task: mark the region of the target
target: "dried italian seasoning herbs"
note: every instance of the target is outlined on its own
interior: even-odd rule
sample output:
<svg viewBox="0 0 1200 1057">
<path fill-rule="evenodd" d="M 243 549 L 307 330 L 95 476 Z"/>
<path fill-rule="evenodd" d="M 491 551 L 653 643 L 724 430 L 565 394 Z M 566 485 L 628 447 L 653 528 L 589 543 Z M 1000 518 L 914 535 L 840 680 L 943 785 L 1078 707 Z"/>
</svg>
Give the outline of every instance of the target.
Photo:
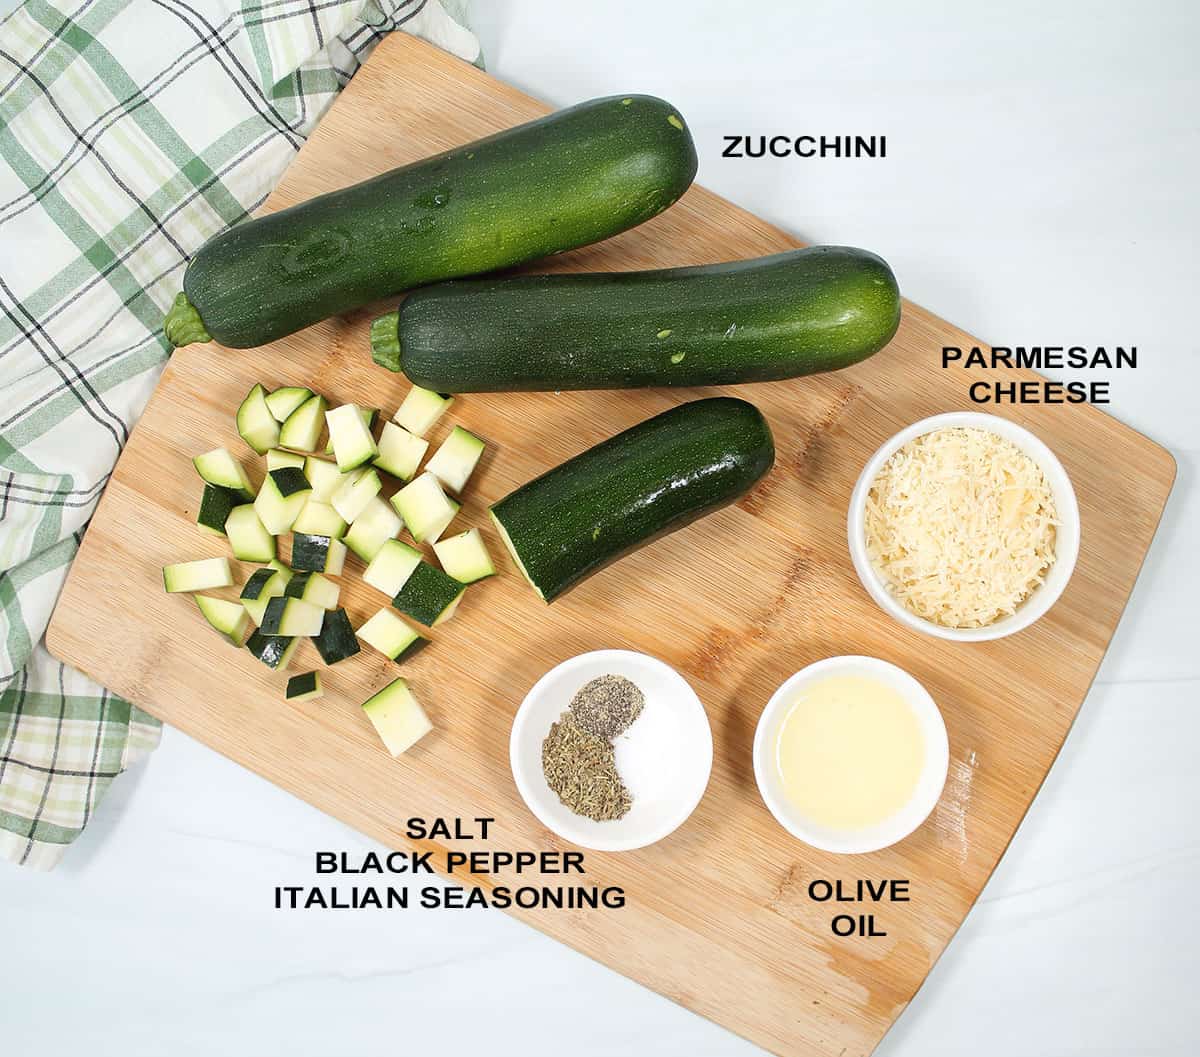
<svg viewBox="0 0 1200 1057">
<path fill-rule="evenodd" d="M 548 784 L 564 804 L 577 814 L 598 821 L 619 819 L 630 811 L 632 799 L 617 770 L 612 739 L 625 732 L 641 713 L 645 704 L 643 692 L 629 680 L 617 675 L 605 675 L 587 682 L 575 695 L 570 706 L 551 727 L 542 747 L 543 772 Z"/>
<path fill-rule="evenodd" d="M 577 814 L 598 821 L 619 819 L 629 811 L 633 800 L 616 770 L 614 749 L 612 743 L 578 727 L 572 713 L 568 711 L 551 727 L 542 747 L 543 770 L 547 783 L 565 805 Z"/>
<path fill-rule="evenodd" d="M 591 680 L 577 692 L 571 702 L 570 709 L 578 725 L 585 730 L 601 738 L 612 739 L 623 733 L 639 716 L 644 706 L 644 694 L 631 680 L 619 675 L 609 674 Z"/>
</svg>

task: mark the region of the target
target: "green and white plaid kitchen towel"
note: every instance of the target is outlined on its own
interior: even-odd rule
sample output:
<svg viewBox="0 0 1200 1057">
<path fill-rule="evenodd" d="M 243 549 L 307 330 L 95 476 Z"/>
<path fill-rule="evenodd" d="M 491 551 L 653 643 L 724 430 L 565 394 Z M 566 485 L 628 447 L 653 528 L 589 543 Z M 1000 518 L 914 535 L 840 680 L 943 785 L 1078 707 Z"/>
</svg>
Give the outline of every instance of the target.
<svg viewBox="0 0 1200 1057">
<path fill-rule="evenodd" d="M 111 779 L 159 742 L 158 721 L 50 658 L 40 641 L 82 534 L 133 424 L 145 406 L 169 353 L 160 328 L 189 256 L 212 234 L 243 219 L 263 201 L 340 89 L 382 35 L 401 27 L 474 62 L 479 46 L 465 26 L 465 0 L 116 0 L 27 0 L 0 25 L 0 856 L 43 869 L 52 867 L 83 828 Z"/>
</svg>

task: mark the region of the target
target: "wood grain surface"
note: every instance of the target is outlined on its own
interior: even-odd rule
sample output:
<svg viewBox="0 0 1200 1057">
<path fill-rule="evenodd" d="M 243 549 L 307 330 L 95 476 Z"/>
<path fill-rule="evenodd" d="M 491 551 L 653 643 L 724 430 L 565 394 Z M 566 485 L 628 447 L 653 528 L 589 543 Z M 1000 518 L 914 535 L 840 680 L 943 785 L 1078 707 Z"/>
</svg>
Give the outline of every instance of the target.
<svg viewBox="0 0 1200 1057">
<path fill-rule="evenodd" d="M 369 361 L 366 310 L 247 353 L 200 344 L 176 352 L 116 468 L 72 570 L 48 634 L 51 652 L 185 732 L 389 846 L 406 848 L 403 823 L 409 815 L 495 816 L 494 849 L 567 848 L 535 822 L 517 796 L 508 766 L 509 725 L 525 693 L 549 666 L 582 651 L 606 647 L 640 649 L 674 664 L 696 688 L 712 721 L 716 759 L 708 792 L 689 822 L 659 845 L 629 854 L 587 854 L 588 883 L 622 885 L 629 903 L 621 910 L 520 912 L 528 923 L 778 1054 L 868 1054 L 916 991 L 975 900 L 1048 771 L 1088 689 L 1138 573 L 1174 476 L 1172 457 L 1136 432 L 1087 406 L 1003 406 L 997 410 L 1036 431 L 1060 457 L 1077 488 L 1084 534 L 1076 575 L 1059 603 L 1035 628 L 998 642 L 960 646 L 923 637 L 888 619 L 861 590 L 846 551 L 844 511 L 857 474 L 873 450 L 901 427 L 932 413 L 969 408 L 967 372 L 938 366 L 940 346 L 974 339 L 908 303 L 899 334 L 876 358 L 836 374 L 741 388 L 769 419 L 779 452 L 775 469 L 745 500 L 637 553 L 547 608 L 523 582 L 486 523 L 486 506 L 545 468 L 669 406 L 715 390 L 467 396 L 448 416 L 490 441 L 489 454 L 470 485 L 458 526 L 483 526 L 502 575 L 472 588 L 458 613 L 404 670 L 437 729 L 400 761 L 389 758 L 357 706 L 396 671 L 370 649 L 327 672 L 325 699 L 292 706 L 282 700 L 284 679 L 206 629 L 190 597 L 162 593 L 161 565 L 226 552 L 225 541 L 199 532 L 194 523 L 200 488 L 189 459 L 219 444 L 250 457 L 234 430 L 233 413 L 251 383 L 308 385 L 336 402 L 354 401 L 394 411 L 408 385 Z M 950 780 L 932 818 L 909 840 L 877 854 L 842 858 L 809 850 L 777 827 L 756 793 L 751 764 L 751 738 L 760 711 L 780 681 L 815 659 L 848 652 L 880 656 L 909 670 L 929 689 L 945 714 L 951 746 Z M 297 158 L 265 208 L 274 210 L 542 114 L 546 106 L 411 38 L 395 34 L 379 46 Z M 554 258 L 552 270 L 613 270 L 705 263 L 770 253 L 798 245 L 797 240 L 697 186 L 663 216 L 601 245 Z M 913 901 L 875 908 L 885 938 L 834 938 L 831 905 L 810 902 L 805 887 L 811 879 L 906 878 Z M 342 595 L 356 625 L 382 603 L 350 558 Z M 319 663 L 311 644 L 304 643 L 292 671 Z M 448 841 L 422 844 L 436 855 L 471 844 Z M 482 883 L 513 883 L 504 873 Z"/>
</svg>

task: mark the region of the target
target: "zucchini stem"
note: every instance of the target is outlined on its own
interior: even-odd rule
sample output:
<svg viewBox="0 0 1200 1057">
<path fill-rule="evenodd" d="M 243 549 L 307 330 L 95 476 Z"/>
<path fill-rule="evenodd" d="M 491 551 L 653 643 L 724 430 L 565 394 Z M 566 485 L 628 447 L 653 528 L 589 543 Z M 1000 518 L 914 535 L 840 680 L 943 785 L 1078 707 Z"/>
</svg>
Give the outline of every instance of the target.
<svg viewBox="0 0 1200 1057">
<path fill-rule="evenodd" d="M 370 341 L 372 358 L 378 365 L 394 372 L 401 371 L 401 350 L 398 335 L 398 309 L 374 319 L 370 327 Z"/>
<path fill-rule="evenodd" d="M 163 327 L 165 336 L 172 346 L 179 347 L 198 342 L 208 342 L 212 340 L 203 323 L 198 312 L 188 299 L 185 293 L 180 292 L 164 319 Z"/>
</svg>

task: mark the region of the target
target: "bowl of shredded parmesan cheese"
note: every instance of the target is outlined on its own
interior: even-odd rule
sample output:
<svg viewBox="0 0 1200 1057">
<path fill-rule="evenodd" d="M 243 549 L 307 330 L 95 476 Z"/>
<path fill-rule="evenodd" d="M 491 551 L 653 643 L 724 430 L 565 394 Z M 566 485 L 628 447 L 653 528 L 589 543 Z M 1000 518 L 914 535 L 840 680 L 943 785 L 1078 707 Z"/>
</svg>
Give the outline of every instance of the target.
<svg viewBox="0 0 1200 1057">
<path fill-rule="evenodd" d="M 852 494 L 848 515 L 848 543 L 857 574 L 871 597 L 887 612 L 910 627 L 944 639 L 978 641 L 1000 638 L 1024 629 L 1042 616 L 1061 595 L 1072 573 L 1079 549 L 1080 523 L 1075 494 L 1064 468 L 1050 449 L 1031 432 L 1005 418 L 981 413 L 960 412 L 934 416 L 913 424 L 880 447 L 864 467 Z"/>
</svg>

